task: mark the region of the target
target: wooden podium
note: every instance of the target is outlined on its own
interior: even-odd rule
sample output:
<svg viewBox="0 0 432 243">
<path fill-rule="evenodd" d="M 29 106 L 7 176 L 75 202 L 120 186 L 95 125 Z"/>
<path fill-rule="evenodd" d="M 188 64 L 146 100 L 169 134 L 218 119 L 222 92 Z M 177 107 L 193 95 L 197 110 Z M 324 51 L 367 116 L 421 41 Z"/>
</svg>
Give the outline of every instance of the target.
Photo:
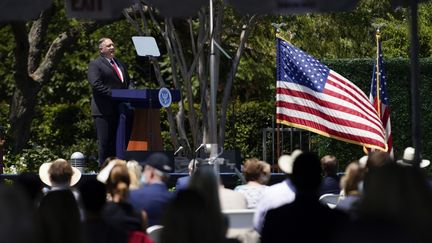
<svg viewBox="0 0 432 243">
<path fill-rule="evenodd" d="M 120 101 L 119 114 L 119 124 L 117 129 L 116 146 L 116 156 L 123 159 L 126 151 L 162 151 L 163 147 L 160 124 L 160 108 L 162 108 L 160 98 L 160 89 L 144 89 L 140 90 L 132 89 L 112 89 L 112 99 L 115 100 Z M 176 102 L 180 101 L 180 92 L 177 90 L 168 90 L 171 95 L 171 101 Z"/>
</svg>

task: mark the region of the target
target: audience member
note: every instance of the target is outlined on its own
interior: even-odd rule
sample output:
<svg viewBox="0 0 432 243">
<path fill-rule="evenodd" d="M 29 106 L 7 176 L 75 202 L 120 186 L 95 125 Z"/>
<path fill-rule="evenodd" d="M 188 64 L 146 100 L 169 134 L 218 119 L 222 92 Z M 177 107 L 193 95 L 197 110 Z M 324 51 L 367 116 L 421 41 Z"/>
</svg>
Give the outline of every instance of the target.
<svg viewBox="0 0 432 243">
<path fill-rule="evenodd" d="M 346 212 L 350 214 L 354 217 L 355 215 L 355 209 L 356 205 L 361 197 L 361 191 L 359 185 L 363 182 L 364 174 L 364 170 L 361 166 L 358 161 L 354 161 L 349 164 L 346 168 L 344 175 L 341 179 L 341 182 L 340 182 L 342 190 L 340 199 L 336 207 L 338 209 Z"/>
<path fill-rule="evenodd" d="M 176 197 L 169 204 L 163 219 L 162 224 L 164 227 L 161 234 L 160 243 L 200 243 L 204 242 L 209 243 L 222 243 L 224 239 L 223 228 L 222 215 L 214 202 L 208 202 L 202 194 L 195 190 L 189 189 L 183 189 L 177 193 Z"/>
<path fill-rule="evenodd" d="M 246 209 L 247 207 L 247 201 L 244 195 L 241 193 L 228 188 L 225 188 L 221 181 L 219 187 L 219 196 L 222 210 L 242 209 Z"/>
<path fill-rule="evenodd" d="M 191 176 L 196 169 L 197 167 L 197 162 L 199 162 L 195 159 L 193 159 L 189 162 L 188 167 L 188 176 L 185 176 L 178 178 L 176 183 L 175 190 L 178 191 L 184 189 L 188 188 L 187 187 Z M 194 163 L 195 160 L 195 165 Z"/>
<path fill-rule="evenodd" d="M 139 188 L 140 186 L 142 171 L 142 166 L 136 161 L 135 160 L 131 160 L 126 163 L 127 167 L 129 172 L 130 180 L 129 190 L 134 190 Z"/>
<path fill-rule="evenodd" d="M 71 190 L 54 190 L 45 195 L 41 200 L 37 213 L 38 238 L 40 243 L 79 243 L 84 242 L 84 238 L 83 231 L 80 219 L 80 214 L 77 202 Z"/>
<path fill-rule="evenodd" d="M 385 164 L 394 163 L 393 160 L 387 152 L 377 151 L 375 151 L 370 153 L 369 152 L 366 164 L 367 171 L 384 166 Z"/>
<path fill-rule="evenodd" d="M 146 217 L 145 212 L 141 212 L 140 210 L 135 210 L 133 206 L 128 202 L 130 178 L 128 169 L 124 160 L 112 160 L 104 169 L 110 170 L 108 180 L 107 178 L 106 185 L 107 191 L 111 199 L 106 205 L 103 211 L 103 217 L 108 221 L 113 222 L 122 230 L 128 233 L 135 231 L 141 231 L 145 232 L 146 226 Z"/>
<path fill-rule="evenodd" d="M 259 180 L 258 180 L 260 184 L 265 185 L 267 185 L 269 183 L 271 175 L 271 168 L 270 164 L 264 161 L 259 161 L 259 163 L 263 165 L 263 172 Z"/>
<path fill-rule="evenodd" d="M 404 151 L 402 159 L 395 161 L 399 164 L 403 166 L 414 166 L 414 159 L 415 149 L 412 147 L 407 147 Z M 425 168 L 429 166 L 430 164 L 430 160 L 422 159 L 421 160 L 418 167 L 423 168 Z"/>
<path fill-rule="evenodd" d="M 32 172 L 23 172 L 18 175 L 14 183 L 24 189 L 24 193 L 25 191 L 30 198 L 35 206 L 39 200 L 42 195 L 42 191 L 43 185 L 39 177 L 36 173 Z"/>
<path fill-rule="evenodd" d="M 288 176 L 284 181 L 273 185 L 269 187 L 264 190 L 263 195 L 261 199 L 258 203 L 255 212 L 253 221 L 254 227 L 257 232 L 261 232 L 264 221 L 265 216 L 268 210 L 279 207 L 285 204 L 289 203 L 293 201 L 295 197 L 295 189 L 291 182 L 290 175 L 291 177 L 293 163 L 296 157 L 303 153 L 301 150 L 295 150 L 289 155 L 283 155 L 279 158 L 278 163 L 279 168 Z"/>
<path fill-rule="evenodd" d="M 82 183 L 79 188 L 82 200 L 82 204 L 85 210 L 84 234 L 88 243 L 127 243 L 128 238 L 126 232 L 123 231 L 112 225 L 113 223 L 106 220 L 102 217 L 102 211 L 106 203 L 106 189 L 105 184 L 94 179 L 89 179 Z"/>
<path fill-rule="evenodd" d="M 32 204 L 27 194 L 23 191 L 21 187 L 17 187 L 13 185 L 0 184 L 0 242 L 5 243 L 37 243 L 35 236 L 36 236 L 36 231 Z"/>
<path fill-rule="evenodd" d="M 199 166 L 199 167 L 191 177 L 188 189 L 198 192 L 203 198 L 206 203 L 205 203 L 209 209 L 207 213 L 211 213 L 211 218 L 215 227 L 215 240 L 220 243 L 220 239 L 218 236 L 222 235 L 224 239 L 227 232 L 227 228 L 229 223 L 221 211 L 223 208 L 222 204 L 220 201 L 221 194 L 220 188 L 221 188 L 218 175 L 216 175 L 213 167 L 207 164 Z M 229 242 L 235 239 L 225 239 L 224 242 Z M 243 202 L 244 208 L 246 205 L 245 198 Z M 234 237 L 239 235 L 231 235 Z"/>
<path fill-rule="evenodd" d="M 160 224 L 162 213 L 168 202 L 172 199 L 173 195 L 168 189 L 165 183 L 168 177 L 168 173 L 172 171 L 170 165 L 170 159 L 163 153 L 156 152 L 149 156 L 144 163 L 143 179 L 144 185 L 140 188 L 130 192 L 129 200 L 136 210 L 141 210 L 146 212 L 148 216 L 148 226 L 156 225 Z"/>
<path fill-rule="evenodd" d="M 262 243 L 295 242 L 332 242 L 338 230 L 342 230 L 341 227 L 347 222 L 347 218 L 345 214 L 337 210 L 331 209 L 318 202 L 319 195 L 318 194 L 321 181 L 321 168 L 319 159 L 314 153 L 303 153 L 296 158 L 293 167 L 292 182 L 296 189 L 296 196 L 293 202 L 268 211 L 264 223 L 261 236 Z"/>
<path fill-rule="evenodd" d="M 234 190 L 235 191 L 242 193 L 245 197 L 247 201 L 247 208 L 255 208 L 258 202 L 261 198 L 264 190 L 267 186 L 260 183 L 267 177 L 265 170 L 265 165 L 266 163 L 255 158 L 251 158 L 246 160 L 243 167 L 244 167 L 243 172 L 245 178 L 247 182 L 246 184 L 237 186 Z"/>
<path fill-rule="evenodd" d="M 411 167 L 403 167 L 395 163 L 389 163 L 369 171 L 365 176 L 363 197 L 359 204 L 358 219 L 350 230 L 343 232 L 352 238 L 351 242 L 414 242 L 419 243 L 428 242 L 432 242 L 432 233 L 429 226 L 432 225 L 432 195 L 424 174 L 419 168 Z"/>
<path fill-rule="evenodd" d="M 58 159 L 53 162 L 48 163 L 44 163 L 40 166 L 39 171 L 39 176 L 42 182 L 51 187 L 51 190 L 55 190 L 68 189 L 76 184 L 80 180 L 81 176 L 81 172 L 76 168 L 71 166 L 69 162 L 63 159 Z"/>
<path fill-rule="evenodd" d="M 340 192 L 340 178 L 337 174 L 338 164 L 337 158 L 335 156 L 331 155 L 327 155 L 323 157 L 322 157 L 320 163 L 321 161 L 321 165 L 323 173 L 323 178 L 320 189 L 320 195 L 327 194 L 339 194 Z"/>
<path fill-rule="evenodd" d="M 70 190 L 73 194 L 75 198 L 78 205 L 80 211 L 81 219 L 84 220 L 84 212 L 80 204 L 80 196 L 78 191 L 74 188 L 71 188 L 76 184 L 77 184 L 81 177 L 81 172 L 76 168 L 71 166 L 69 162 L 63 159 L 58 159 L 53 162 L 48 163 L 44 163 L 40 166 L 39 171 L 39 176 L 42 182 L 49 186 L 51 189 L 45 188 L 45 192 L 49 193 L 47 192 L 62 190 Z"/>
</svg>

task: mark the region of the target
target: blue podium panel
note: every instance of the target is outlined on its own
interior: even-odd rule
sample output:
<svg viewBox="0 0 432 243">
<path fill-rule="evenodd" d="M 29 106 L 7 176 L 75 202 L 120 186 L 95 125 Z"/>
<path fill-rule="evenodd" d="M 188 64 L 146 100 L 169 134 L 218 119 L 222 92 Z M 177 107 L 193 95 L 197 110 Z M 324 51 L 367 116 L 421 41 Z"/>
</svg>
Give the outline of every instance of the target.
<svg viewBox="0 0 432 243">
<path fill-rule="evenodd" d="M 159 89 L 144 89 L 140 90 L 136 89 L 112 89 L 112 99 L 130 103 L 133 107 L 142 108 L 161 108 L 162 106 L 159 101 Z M 180 90 L 169 90 L 171 94 L 172 98 L 172 102 L 176 102 L 180 101 Z"/>
<path fill-rule="evenodd" d="M 126 151 L 159 151 L 163 149 L 160 128 L 160 114 L 159 110 L 162 106 L 159 100 L 159 89 L 112 89 L 112 99 L 120 102 L 119 125 L 118 123 L 116 142 L 116 156 L 124 160 Z M 176 102 L 180 101 L 180 92 L 177 90 L 169 90 L 172 102 Z"/>
</svg>

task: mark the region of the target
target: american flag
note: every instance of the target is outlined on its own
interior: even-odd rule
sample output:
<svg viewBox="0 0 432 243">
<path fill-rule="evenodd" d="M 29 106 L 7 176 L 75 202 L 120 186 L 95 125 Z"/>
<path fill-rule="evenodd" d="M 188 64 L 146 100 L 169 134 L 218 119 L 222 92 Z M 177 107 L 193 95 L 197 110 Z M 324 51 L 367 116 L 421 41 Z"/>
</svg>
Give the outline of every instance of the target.
<svg viewBox="0 0 432 243">
<path fill-rule="evenodd" d="M 386 150 L 386 145 L 382 123 L 368 98 L 358 87 L 348 80 L 321 63 L 313 57 L 297 48 L 281 38 L 277 38 L 277 75 L 276 110 L 277 122 L 283 124 L 311 131 L 325 136 L 375 149 Z"/>
<path fill-rule="evenodd" d="M 387 141 L 388 151 L 391 157 L 394 156 L 393 152 L 391 126 L 390 118 L 390 114 L 389 99 L 387 93 L 387 86 L 384 66 L 383 63 L 383 56 L 381 46 L 381 41 L 379 31 L 376 36 L 377 40 L 377 58 L 374 65 L 372 78 L 371 82 L 370 97 L 370 101 L 374 107 L 380 118 L 382 122 L 385 129 L 384 133 L 386 141 Z M 376 73 L 378 69 L 378 74 Z"/>
</svg>

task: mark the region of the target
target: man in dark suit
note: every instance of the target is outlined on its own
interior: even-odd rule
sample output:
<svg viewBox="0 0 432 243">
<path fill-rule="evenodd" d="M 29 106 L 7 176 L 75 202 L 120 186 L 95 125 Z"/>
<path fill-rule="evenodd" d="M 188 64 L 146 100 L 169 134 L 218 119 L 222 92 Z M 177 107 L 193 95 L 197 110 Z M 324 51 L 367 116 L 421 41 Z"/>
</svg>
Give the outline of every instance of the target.
<svg viewBox="0 0 432 243">
<path fill-rule="evenodd" d="M 88 70 L 88 80 L 92 89 L 91 112 L 94 119 L 97 134 L 98 144 L 98 158 L 100 166 L 107 157 L 114 156 L 116 155 L 116 149 L 115 145 L 116 137 L 116 133 L 118 122 L 118 107 L 119 103 L 111 99 L 111 89 L 127 89 L 130 81 L 128 73 L 124 64 L 115 57 L 115 49 L 113 41 L 108 38 L 101 38 L 98 43 L 100 55 L 97 59 L 91 61 Z"/>
</svg>

